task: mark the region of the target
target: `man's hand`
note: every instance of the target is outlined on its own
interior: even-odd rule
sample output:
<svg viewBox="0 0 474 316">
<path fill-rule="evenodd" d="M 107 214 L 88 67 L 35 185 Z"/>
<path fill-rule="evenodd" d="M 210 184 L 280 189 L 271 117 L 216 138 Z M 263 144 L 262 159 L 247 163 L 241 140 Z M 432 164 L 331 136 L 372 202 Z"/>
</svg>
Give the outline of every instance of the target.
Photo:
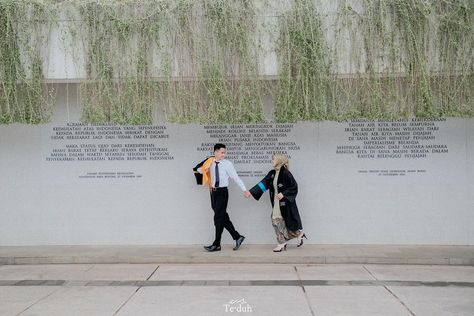
<svg viewBox="0 0 474 316">
<path fill-rule="evenodd" d="M 276 196 L 277 199 L 280 200 L 284 198 L 283 194 L 282 193 L 278 193 Z"/>
<path fill-rule="evenodd" d="M 248 191 L 245 191 L 244 193 L 244 197 L 249 198 L 251 195 L 252 194 Z"/>
</svg>

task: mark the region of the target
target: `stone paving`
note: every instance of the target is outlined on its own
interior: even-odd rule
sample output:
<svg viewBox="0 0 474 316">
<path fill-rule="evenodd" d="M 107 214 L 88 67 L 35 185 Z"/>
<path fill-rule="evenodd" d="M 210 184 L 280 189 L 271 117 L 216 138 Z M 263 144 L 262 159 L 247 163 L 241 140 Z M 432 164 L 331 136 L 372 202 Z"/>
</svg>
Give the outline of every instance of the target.
<svg viewBox="0 0 474 316">
<path fill-rule="evenodd" d="M 474 315 L 474 266 L 359 264 L 285 264 L 211 263 L 201 264 L 192 263 L 188 264 L 62 264 L 0 265 L 0 315 L 204 315 L 328 315 Z"/>
</svg>

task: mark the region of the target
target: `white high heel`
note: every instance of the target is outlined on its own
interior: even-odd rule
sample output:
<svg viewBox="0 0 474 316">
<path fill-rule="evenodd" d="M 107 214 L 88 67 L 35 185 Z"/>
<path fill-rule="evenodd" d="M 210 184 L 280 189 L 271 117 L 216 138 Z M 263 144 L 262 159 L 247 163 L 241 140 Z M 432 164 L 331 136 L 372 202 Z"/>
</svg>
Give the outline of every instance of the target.
<svg viewBox="0 0 474 316">
<path fill-rule="evenodd" d="M 283 252 L 281 251 L 286 250 L 287 243 L 283 243 L 285 244 L 278 244 L 278 246 L 272 250 L 274 251 L 272 252 Z"/>
</svg>

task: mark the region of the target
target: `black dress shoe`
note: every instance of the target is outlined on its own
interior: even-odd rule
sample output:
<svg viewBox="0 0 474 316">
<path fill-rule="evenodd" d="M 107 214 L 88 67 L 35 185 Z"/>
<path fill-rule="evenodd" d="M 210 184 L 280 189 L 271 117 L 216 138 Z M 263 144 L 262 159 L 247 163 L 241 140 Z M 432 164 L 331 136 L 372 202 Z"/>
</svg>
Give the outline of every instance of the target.
<svg viewBox="0 0 474 316">
<path fill-rule="evenodd" d="M 204 246 L 204 250 L 205 249 L 210 252 L 219 251 L 221 251 L 221 246 L 211 245 L 207 246 Z"/>
<path fill-rule="evenodd" d="M 232 249 L 234 250 L 238 250 L 243 242 L 245 238 L 244 236 L 240 236 L 236 241 L 236 246 Z"/>
</svg>

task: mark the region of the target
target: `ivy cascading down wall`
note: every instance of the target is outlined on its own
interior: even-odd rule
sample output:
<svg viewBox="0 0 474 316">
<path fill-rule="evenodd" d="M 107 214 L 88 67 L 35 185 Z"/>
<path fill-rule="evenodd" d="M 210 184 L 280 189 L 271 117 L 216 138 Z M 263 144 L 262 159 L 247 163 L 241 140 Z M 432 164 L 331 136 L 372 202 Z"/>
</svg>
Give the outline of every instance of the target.
<svg viewBox="0 0 474 316">
<path fill-rule="evenodd" d="M 6 124 L 15 122 L 31 124 L 45 123 L 50 119 L 55 93 L 46 71 L 52 34 L 68 33 L 63 45 L 82 54 L 74 55 L 76 66 L 84 68 L 85 78 L 77 78 L 83 122 L 113 122 L 119 124 L 151 124 L 154 120 L 154 113 L 161 112 L 168 122 L 245 123 L 266 121 L 264 110 L 266 102 L 272 107 L 274 120 L 280 122 L 304 120 L 385 119 L 449 116 L 472 117 L 474 112 L 474 2 L 467 0 L 430 1 L 426 0 L 340 0 L 330 4 L 321 0 L 295 0 L 286 2 L 265 0 L 150 0 L 130 1 L 108 0 L 58 1 L 46 0 L 0 0 L 0 122 Z M 272 53 L 276 58 L 276 72 L 270 75 L 264 68 L 262 60 Z M 61 32 L 50 31 L 63 28 Z"/>
</svg>

